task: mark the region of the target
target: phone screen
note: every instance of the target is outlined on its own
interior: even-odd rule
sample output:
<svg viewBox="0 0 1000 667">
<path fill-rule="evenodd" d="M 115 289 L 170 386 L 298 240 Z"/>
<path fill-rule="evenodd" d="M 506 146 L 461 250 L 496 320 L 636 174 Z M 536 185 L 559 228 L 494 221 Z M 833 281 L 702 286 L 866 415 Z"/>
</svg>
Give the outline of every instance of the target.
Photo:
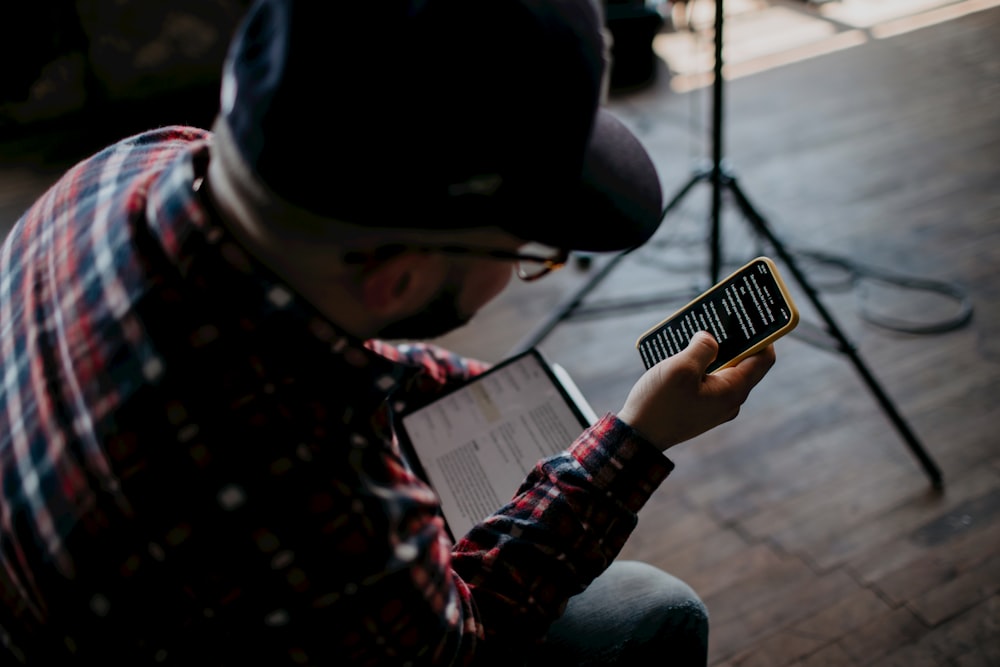
<svg viewBox="0 0 1000 667">
<path fill-rule="evenodd" d="M 637 344 L 642 359 L 647 369 L 656 363 L 683 350 L 697 331 L 709 331 L 719 343 L 718 358 L 708 367 L 708 373 L 716 370 L 743 356 L 756 352 L 778 337 L 791 330 L 798 323 L 798 314 L 772 261 L 766 258 L 757 258 L 723 280 L 673 315 L 642 335 Z"/>
</svg>

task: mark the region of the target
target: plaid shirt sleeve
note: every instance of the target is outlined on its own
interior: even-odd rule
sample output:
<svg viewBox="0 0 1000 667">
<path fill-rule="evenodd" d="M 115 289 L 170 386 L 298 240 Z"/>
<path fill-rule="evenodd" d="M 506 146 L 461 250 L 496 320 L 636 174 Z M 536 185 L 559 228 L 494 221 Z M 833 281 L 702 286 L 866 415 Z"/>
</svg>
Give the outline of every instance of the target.
<svg viewBox="0 0 1000 667">
<path fill-rule="evenodd" d="M 610 412 L 585 432 L 563 454 L 538 462 L 510 502 L 460 540 L 453 553 L 453 568 L 470 587 L 484 627 L 488 644 L 503 645 L 516 637 L 515 647 L 541 640 L 547 626 L 558 617 L 567 598 L 580 592 L 613 561 L 637 523 L 637 512 L 672 469 L 674 464 Z"/>
<path fill-rule="evenodd" d="M 460 584 L 467 587 L 471 610 L 480 615 L 481 637 L 489 643 L 488 652 L 499 654 L 513 650 L 514 656 L 542 638 L 545 628 L 556 619 L 566 598 L 581 591 L 614 560 L 637 523 L 637 512 L 674 467 L 671 462 L 610 412 L 586 431 L 562 454 L 539 462 L 508 503 L 466 535 L 453 549 L 452 566 L 461 575 Z M 422 371 L 410 388 L 422 403 L 450 387 L 486 370 L 488 365 L 428 344 L 412 344 L 395 347 L 375 342 L 371 347 L 386 356 L 419 366 Z"/>
<path fill-rule="evenodd" d="M 458 355 L 435 344 L 423 342 L 414 342 L 402 344 L 392 344 L 378 340 L 370 340 L 366 344 L 371 350 L 388 359 L 419 368 L 408 386 L 407 393 L 410 400 L 407 407 L 412 409 L 418 402 L 425 402 L 455 386 L 462 384 L 489 369 L 491 364 L 480 360 Z"/>
<path fill-rule="evenodd" d="M 570 597 L 582 589 L 613 560 L 636 521 L 636 512 L 671 469 L 669 461 L 612 415 L 605 416 L 559 456 L 540 462 L 511 501 L 455 545 L 447 538 L 433 491 L 408 469 L 391 431 L 394 401 L 424 402 L 487 367 L 430 345 L 363 344 L 343 334 L 244 251 L 206 211 L 194 191 L 208 158 L 209 134 L 188 128 L 165 128 L 121 142 L 71 170 L 16 224 L 0 252 L 0 642 L 16 660 L 31 664 L 473 664 L 529 650 Z"/>
</svg>

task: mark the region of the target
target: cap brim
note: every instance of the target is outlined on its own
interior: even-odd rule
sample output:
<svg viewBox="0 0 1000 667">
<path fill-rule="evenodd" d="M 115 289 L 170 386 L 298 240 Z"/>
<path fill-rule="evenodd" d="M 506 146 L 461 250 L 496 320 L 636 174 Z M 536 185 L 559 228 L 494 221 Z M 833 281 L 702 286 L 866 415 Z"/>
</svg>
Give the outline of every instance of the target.
<svg viewBox="0 0 1000 667">
<path fill-rule="evenodd" d="M 565 216 L 565 226 L 541 229 L 536 225 L 517 231 L 512 224 L 505 225 L 509 231 L 528 239 L 549 245 L 573 250 L 602 252 L 626 250 L 643 244 L 657 231 L 662 219 L 662 190 L 657 171 L 649 155 L 637 137 L 620 121 L 605 109 L 599 109 L 585 156 L 580 186 L 561 208 L 561 216 Z"/>
</svg>

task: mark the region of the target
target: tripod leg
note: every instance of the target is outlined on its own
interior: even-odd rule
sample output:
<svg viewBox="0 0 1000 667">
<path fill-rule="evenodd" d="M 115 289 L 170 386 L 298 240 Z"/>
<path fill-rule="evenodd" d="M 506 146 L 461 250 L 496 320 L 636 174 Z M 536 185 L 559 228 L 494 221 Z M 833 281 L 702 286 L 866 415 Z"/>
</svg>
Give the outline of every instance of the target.
<svg viewBox="0 0 1000 667">
<path fill-rule="evenodd" d="M 630 249 L 621 252 L 614 256 L 595 273 L 591 275 L 585 283 L 560 303 L 544 322 L 519 341 L 507 354 L 512 356 L 531 349 L 536 346 L 562 321 L 569 318 L 582 302 L 586 295 L 604 279 L 618 263 L 622 259 L 634 249 Z"/>
<path fill-rule="evenodd" d="M 585 283 L 567 298 L 563 300 L 542 324 L 519 341 L 517 345 L 510 350 L 509 354 L 516 354 L 530 349 L 536 346 L 562 321 L 569 318 L 580 305 L 587 294 L 599 284 L 624 257 L 636 248 L 632 248 L 616 254 L 597 272 L 590 277 Z M 661 216 L 662 221 L 683 199 L 690 190 L 698 183 L 710 177 L 711 171 L 698 169 L 694 171 L 688 182 L 678 191 L 665 207 Z"/>
<path fill-rule="evenodd" d="M 694 171 L 689 179 L 682 188 L 679 189 L 671 200 L 665 206 L 661 220 L 667 216 L 683 199 L 692 188 L 700 182 L 709 179 L 712 174 L 711 168 L 699 168 Z"/>
<path fill-rule="evenodd" d="M 770 230 L 765 219 L 756 211 L 740 188 L 734 177 L 727 175 L 723 183 L 733 194 L 742 213 L 750 220 L 756 231 L 766 238 L 802 288 L 820 316 L 826 324 L 829 331 L 839 344 L 840 350 L 848 356 L 856 369 L 917 459 L 923 467 L 935 489 L 942 489 L 943 481 L 941 471 L 911 430 L 893 403 L 869 370 L 855 348 L 849 341 L 820 300 L 817 293 L 779 239 Z"/>
</svg>

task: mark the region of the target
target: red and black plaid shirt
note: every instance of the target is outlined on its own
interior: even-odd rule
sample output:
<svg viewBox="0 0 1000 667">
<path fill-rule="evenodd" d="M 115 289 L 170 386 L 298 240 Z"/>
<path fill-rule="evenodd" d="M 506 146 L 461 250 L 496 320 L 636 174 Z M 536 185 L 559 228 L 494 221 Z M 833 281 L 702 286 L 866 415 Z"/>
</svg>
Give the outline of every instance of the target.
<svg viewBox="0 0 1000 667">
<path fill-rule="evenodd" d="M 405 464 L 391 429 L 393 411 L 427 400 L 486 368 L 432 346 L 365 343 L 345 335 L 247 253 L 206 210 L 193 187 L 208 165 L 210 134 L 175 126 L 145 133 L 110 147 L 72 169 L 29 210 L 6 239 L 0 257 L 0 643 L 25 663 L 54 665 L 86 660 L 98 664 L 465 664 L 529 650 L 571 597 L 608 566 L 635 525 L 636 513 L 673 465 L 609 414 L 558 456 L 538 464 L 511 502 L 452 546 L 442 524 L 435 495 Z"/>
</svg>

